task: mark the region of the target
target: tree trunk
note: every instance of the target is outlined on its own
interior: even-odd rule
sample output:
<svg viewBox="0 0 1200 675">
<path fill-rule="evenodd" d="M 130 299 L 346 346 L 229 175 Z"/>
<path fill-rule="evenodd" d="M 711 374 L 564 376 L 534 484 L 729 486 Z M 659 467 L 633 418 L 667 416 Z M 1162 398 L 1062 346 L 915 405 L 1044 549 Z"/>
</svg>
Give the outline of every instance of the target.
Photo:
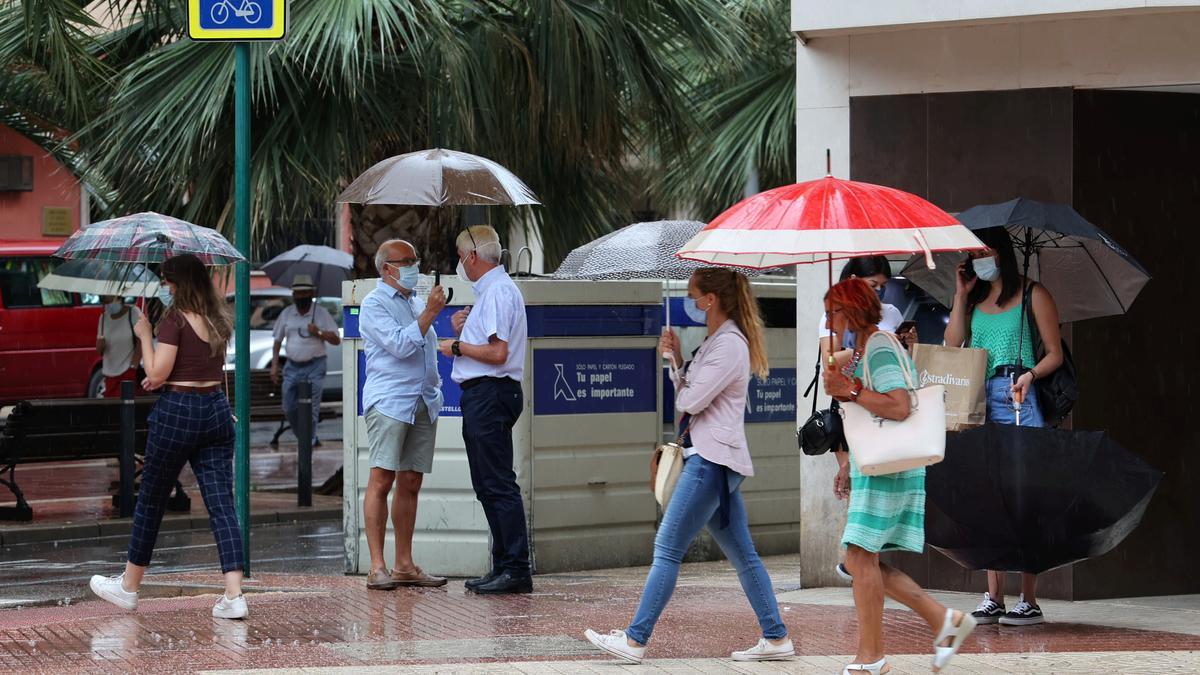
<svg viewBox="0 0 1200 675">
<path fill-rule="evenodd" d="M 458 232 L 453 226 L 455 213 L 452 207 L 441 208 L 401 205 L 351 205 L 350 210 L 352 252 L 354 256 L 354 278 L 373 278 L 379 276 L 374 263 L 374 257 L 380 245 L 389 239 L 402 239 L 411 243 L 422 260 L 421 267 L 423 273 L 433 272 L 454 273 L 457 263 L 457 255 L 453 241 Z"/>
</svg>

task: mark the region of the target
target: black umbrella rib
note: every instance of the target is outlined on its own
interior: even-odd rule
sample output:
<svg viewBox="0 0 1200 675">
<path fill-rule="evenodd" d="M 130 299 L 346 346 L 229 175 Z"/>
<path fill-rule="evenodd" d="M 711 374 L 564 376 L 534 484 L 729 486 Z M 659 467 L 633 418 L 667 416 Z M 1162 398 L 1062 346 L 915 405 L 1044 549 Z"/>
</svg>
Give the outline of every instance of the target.
<svg viewBox="0 0 1200 675">
<path fill-rule="evenodd" d="M 1086 246 L 1081 246 L 1095 267 L 1099 272 L 1102 279 L 1112 295 L 1116 300 L 1122 311 L 1122 315 L 1128 313 L 1128 310 L 1113 287 L 1103 269 L 1098 263 Z"/>
</svg>

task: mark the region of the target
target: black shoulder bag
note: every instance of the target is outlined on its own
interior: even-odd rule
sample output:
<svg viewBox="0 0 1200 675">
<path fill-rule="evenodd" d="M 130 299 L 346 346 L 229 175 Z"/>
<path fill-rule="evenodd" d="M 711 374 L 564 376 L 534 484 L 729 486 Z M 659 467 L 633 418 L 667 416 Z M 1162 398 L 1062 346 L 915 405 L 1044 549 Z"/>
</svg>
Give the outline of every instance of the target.
<svg viewBox="0 0 1200 675">
<path fill-rule="evenodd" d="M 804 397 L 812 396 L 812 412 L 809 418 L 797 431 L 799 449 L 806 455 L 816 456 L 843 445 L 844 441 L 841 416 L 838 412 L 838 401 L 832 401 L 830 408 L 818 411 L 816 407 L 817 389 L 821 373 L 820 357 L 815 368 L 814 378 L 804 393 Z"/>
<path fill-rule="evenodd" d="M 1033 382 L 1044 419 L 1049 426 L 1056 427 L 1062 423 L 1070 413 L 1078 398 L 1078 387 L 1075 367 L 1071 353 L 1064 339 L 1061 346 L 1063 355 L 1063 363 L 1051 373 L 1037 378 Z M 1045 350 L 1037 325 L 1032 304 L 1032 289 L 1037 284 L 1029 284 L 1025 289 L 1024 304 L 1028 309 L 1027 314 L 1035 356 L 1039 362 L 1044 356 Z"/>
</svg>

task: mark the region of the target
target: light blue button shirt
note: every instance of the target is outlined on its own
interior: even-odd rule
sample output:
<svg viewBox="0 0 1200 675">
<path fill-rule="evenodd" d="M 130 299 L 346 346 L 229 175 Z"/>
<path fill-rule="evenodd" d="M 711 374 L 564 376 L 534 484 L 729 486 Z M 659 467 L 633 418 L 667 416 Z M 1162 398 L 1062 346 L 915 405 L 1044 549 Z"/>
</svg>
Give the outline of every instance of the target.
<svg viewBox="0 0 1200 675">
<path fill-rule="evenodd" d="M 476 299 L 459 339 L 463 342 L 475 345 L 487 345 L 492 335 L 508 343 L 508 357 L 505 363 L 498 365 L 486 364 L 467 357 L 455 357 L 451 379 L 459 383 L 480 377 L 506 377 L 521 382 L 523 377 L 527 340 L 527 322 L 524 302 L 520 291 L 502 267 L 497 267 L 484 275 L 472 285 Z"/>
<path fill-rule="evenodd" d="M 431 419 L 435 420 L 442 405 L 441 381 L 437 367 L 437 337 L 432 325 L 423 337 L 420 333 L 417 318 L 425 307 L 424 301 L 414 295 L 406 298 L 398 290 L 382 282 L 364 299 L 360 311 L 360 330 L 364 339 L 366 359 L 366 377 L 362 402 L 364 414 L 375 408 L 388 417 L 411 424 L 414 420 L 418 399 L 425 401 Z"/>
</svg>

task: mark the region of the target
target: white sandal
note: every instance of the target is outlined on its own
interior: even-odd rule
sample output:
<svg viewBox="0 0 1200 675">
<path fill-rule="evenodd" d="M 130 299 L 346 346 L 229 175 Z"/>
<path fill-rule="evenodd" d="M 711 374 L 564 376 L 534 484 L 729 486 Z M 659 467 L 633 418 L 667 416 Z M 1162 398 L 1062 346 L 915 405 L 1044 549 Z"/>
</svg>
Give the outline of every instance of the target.
<svg viewBox="0 0 1200 675">
<path fill-rule="evenodd" d="M 961 621 L 956 627 L 953 622 L 953 609 L 947 608 L 946 615 L 942 628 L 934 641 L 934 654 L 932 666 L 932 671 L 936 673 L 946 666 L 950 660 L 958 651 L 967 638 L 976 627 L 977 622 L 971 614 L 963 612 Z M 943 642 L 952 637 L 950 646 L 942 646 Z"/>
<path fill-rule="evenodd" d="M 842 675 L 852 675 L 855 673 L 866 673 L 870 675 L 880 675 L 887 666 L 886 658 L 882 658 L 875 662 L 868 664 L 851 664 L 843 668 Z"/>
</svg>

